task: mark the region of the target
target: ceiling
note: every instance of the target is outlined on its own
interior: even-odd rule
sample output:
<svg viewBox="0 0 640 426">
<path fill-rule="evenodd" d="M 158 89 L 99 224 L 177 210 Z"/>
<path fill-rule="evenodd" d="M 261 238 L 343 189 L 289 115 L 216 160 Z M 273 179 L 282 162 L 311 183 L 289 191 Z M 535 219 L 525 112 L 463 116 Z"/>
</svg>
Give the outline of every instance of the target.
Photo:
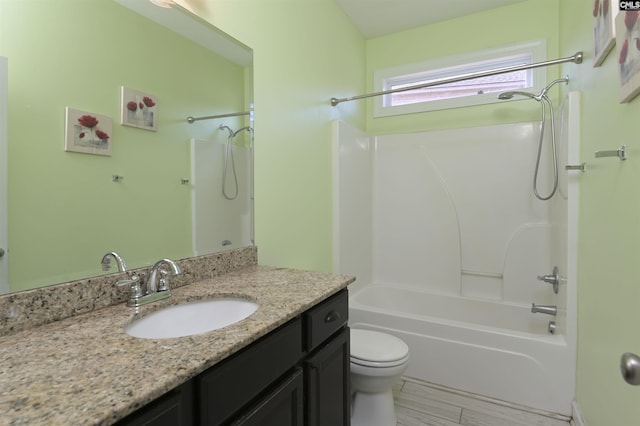
<svg viewBox="0 0 640 426">
<path fill-rule="evenodd" d="M 526 0 L 336 0 L 337 3 L 366 38 L 372 38 L 466 15 L 521 2 Z"/>
</svg>

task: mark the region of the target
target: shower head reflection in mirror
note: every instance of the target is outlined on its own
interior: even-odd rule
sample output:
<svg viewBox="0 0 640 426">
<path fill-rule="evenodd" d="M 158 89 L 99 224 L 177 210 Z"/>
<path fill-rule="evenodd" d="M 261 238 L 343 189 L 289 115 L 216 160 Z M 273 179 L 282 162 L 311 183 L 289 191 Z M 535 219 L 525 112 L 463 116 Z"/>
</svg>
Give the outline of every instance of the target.
<svg viewBox="0 0 640 426">
<path fill-rule="evenodd" d="M 253 128 L 249 126 L 244 127 L 239 129 L 234 132 L 230 127 L 221 124 L 219 127 L 220 130 L 227 130 L 229 133 L 225 150 L 222 185 L 222 193 L 224 198 L 231 201 L 236 199 L 239 191 L 238 186 L 238 181 L 233 150 L 233 140 L 237 135 L 239 133 L 246 130 L 251 136 L 251 147 L 253 144 Z M 232 195 L 228 194 L 226 189 L 227 183 L 228 169 L 229 161 L 231 164 L 231 168 L 232 172 L 234 189 Z"/>
<path fill-rule="evenodd" d="M 555 129 L 553 103 L 547 95 L 548 91 L 555 85 L 559 83 L 563 83 L 568 84 L 569 80 L 568 75 L 566 77 L 554 80 L 544 88 L 537 94 L 521 91 L 512 91 L 500 93 L 497 99 L 505 100 L 509 100 L 517 96 L 523 96 L 540 102 L 541 108 L 541 121 L 539 143 L 536 163 L 533 180 L 533 190 L 534 194 L 539 200 L 544 201 L 550 200 L 556 192 L 558 187 L 558 167 L 557 152 L 555 140 Z M 552 188 L 549 194 L 545 196 L 541 195 L 538 189 L 538 178 L 544 138 L 544 134 L 546 122 L 546 105 L 548 105 L 550 111 L 551 139 L 551 146 L 553 162 L 553 174 L 554 178 Z"/>
</svg>

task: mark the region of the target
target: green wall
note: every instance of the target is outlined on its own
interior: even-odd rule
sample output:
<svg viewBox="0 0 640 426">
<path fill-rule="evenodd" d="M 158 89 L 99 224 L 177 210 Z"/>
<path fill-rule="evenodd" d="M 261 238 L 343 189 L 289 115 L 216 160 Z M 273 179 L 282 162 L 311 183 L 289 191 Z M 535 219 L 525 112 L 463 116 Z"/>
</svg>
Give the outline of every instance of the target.
<svg viewBox="0 0 640 426">
<path fill-rule="evenodd" d="M 99 260 L 105 252 L 117 250 L 132 267 L 148 265 L 163 257 L 180 258 L 192 256 L 191 234 L 190 185 L 181 185 L 180 178 L 190 178 L 189 137 L 208 137 L 216 132 L 215 123 L 188 124 L 185 117 L 245 110 L 245 70 L 109 0 L 63 0 L 49 1 L 27 0 L 0 0 L 0 55 L 9 57 L 9 211 L 10 283 L 13 291 L 100 274 Z M 65 110 L 67 106 L 92 113 L 105 115 L 113 118 L 112 157 L 64 152 Z M 159 130 L 155 132 L 120 125 L 120 89 L 122 85 L 158 96 Z M 113 174 L 124 175 L 124 182 L 112 183 Z"/>
<path fill-rule="evenodd" d="M 364 105 L 355 103 L 335 108 L 329 105 L 330 98 L 362 93 L 365 89 L 365 41 L 333 1 L 283 0 L 276 1 L 248 0 L 235 2 L 210 0 L 205 2 L 191 0 L 179 2 L 254 49 L 255 149 L 255 180 L 256 240 L 261 264 L 327 271 L 332 271 L 332 177 L 331 120 L 338 117 L 364 129 Z"/>
<path fill-rule="evenodd" d="M 629 386 L 622 380 L 619 370 L 619 362 L 622 352 L 634 352 L 640 354 L 640 340 L 638 330 L 640 322 L 640 283 L 637 270 L 640 253 L 640 145 L 638 126 L 640 115 L 640 97 L 627 104 L 619 104 L 618 52 L 614 49 L 601 67 L 593 67 L 592 12 L 592 2 L 587 0 L 562 0 L 561 4 L 561 52 L 567 55 L 582 49 L 587 56 L 583 65 L 563 68 L 573 77 L 568 89 L 581 90 L 581 160 L 587 163 L 587 171 L 580 178 L 580 210 L 579 229 L 577 398 L 588 426 L 638 425 L 640 417 L 640 387 Z M 595 150 L 616 149 L 623 144 L 627 145 L 629 159 L 623 162 L 613 158 L 594 159 Z"/>
</svg>

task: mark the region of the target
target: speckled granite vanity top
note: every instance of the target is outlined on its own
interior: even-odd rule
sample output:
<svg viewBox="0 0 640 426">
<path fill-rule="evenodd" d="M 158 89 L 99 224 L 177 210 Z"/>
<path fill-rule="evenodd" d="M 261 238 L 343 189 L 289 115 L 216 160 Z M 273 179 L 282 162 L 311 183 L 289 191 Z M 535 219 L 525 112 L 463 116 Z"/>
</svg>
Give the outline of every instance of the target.
<svg viewBox="0 0 640 426">
<path fill-rule="evenodd" d="M 0 425 L 110 425 L 208 368 L 353 282 L 353 277 L 260 266 L 251 266 L 175 289 L 170 299 L 141 307 L 137 314 L 123 303 L 0 337 Z M 259 303 L 259 308 L 253 315 L 233 325 L 204 334 L 179 338 L 148 340 L 128 336 L 123 329 L 137 315 L 143 316 L 162 307 L 183 302 L 220 296 L 237 296 L 249 298 Z"/>
</svg>

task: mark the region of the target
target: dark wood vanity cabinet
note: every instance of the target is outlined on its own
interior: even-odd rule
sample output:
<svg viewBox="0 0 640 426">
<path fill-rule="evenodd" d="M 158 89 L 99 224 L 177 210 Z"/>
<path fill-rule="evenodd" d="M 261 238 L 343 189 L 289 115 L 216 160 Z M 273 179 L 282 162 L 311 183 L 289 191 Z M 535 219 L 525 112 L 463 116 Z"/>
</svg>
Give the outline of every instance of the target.
<svg viewBox="0 0 640 426">
<path fill-rule="evenodd" d="M 194 424 L 193 409 L 193 387 L 191 382 L 187 382 L 166 394 L 137 411 L 118 423 L 118 425 L 129 426 L 185 426 Z"/>
<path fill-rule="evenodd" d="M 350 425 L 349 357 L 348 300 L 347 290 L 343 290 L 191 380 L 129 416 L 118 424 L 122 426 L 152 426 L 179 425 L 218 426 L 227 425 L 258 426 L 346 426 Z"/>
<path fill-rule="evenodd" d="M 303 361 L 305 376 L 305 393 L 306 397 L 305 414 L 305 426 L 346 426 L 350 424 L 350 363 L 349 330 L 347 326 L 348 314 L 348 298 L 347 291 L 345 290 L 303 313 L 305 329 L 304 337 L 306 357 Z"/>
<path fill-rule="evenodd" d="M 262 403 L 262 399 L 269 399 L 280 386 L 281 378 L 296 367 L 303 354 L 300 340 L 302 333 L 302 320 L 298 317 L 217 365 L 206 371 L 194 379 L 198 397 L 196 402 L 199 420 L 198 425 L 214 426 L 228 424 L 243 424 L 245 414 L 255 411 L 260 408 L 265 411 L 273 406 Z"/>
<path fill-rule="evenodd" d="M 266 395 L 258 400 L 256 404 L 241 414 L 239 419 L 231 423 L 232 425 L 253 426 L 292 426 L 304 424 L 304 386 L 302 369 L 296 368 L 270 392 Z"/>
<path fill-rule="evenodd" d="M 304 364 L 305 378 L 305 385 L 307 400 L 306 408 L 305 425 L 310 426 L 350 426 L 350 376 L 349 330 L 346 326 L 342 331 L 307 359 Z"/>
</svg>

